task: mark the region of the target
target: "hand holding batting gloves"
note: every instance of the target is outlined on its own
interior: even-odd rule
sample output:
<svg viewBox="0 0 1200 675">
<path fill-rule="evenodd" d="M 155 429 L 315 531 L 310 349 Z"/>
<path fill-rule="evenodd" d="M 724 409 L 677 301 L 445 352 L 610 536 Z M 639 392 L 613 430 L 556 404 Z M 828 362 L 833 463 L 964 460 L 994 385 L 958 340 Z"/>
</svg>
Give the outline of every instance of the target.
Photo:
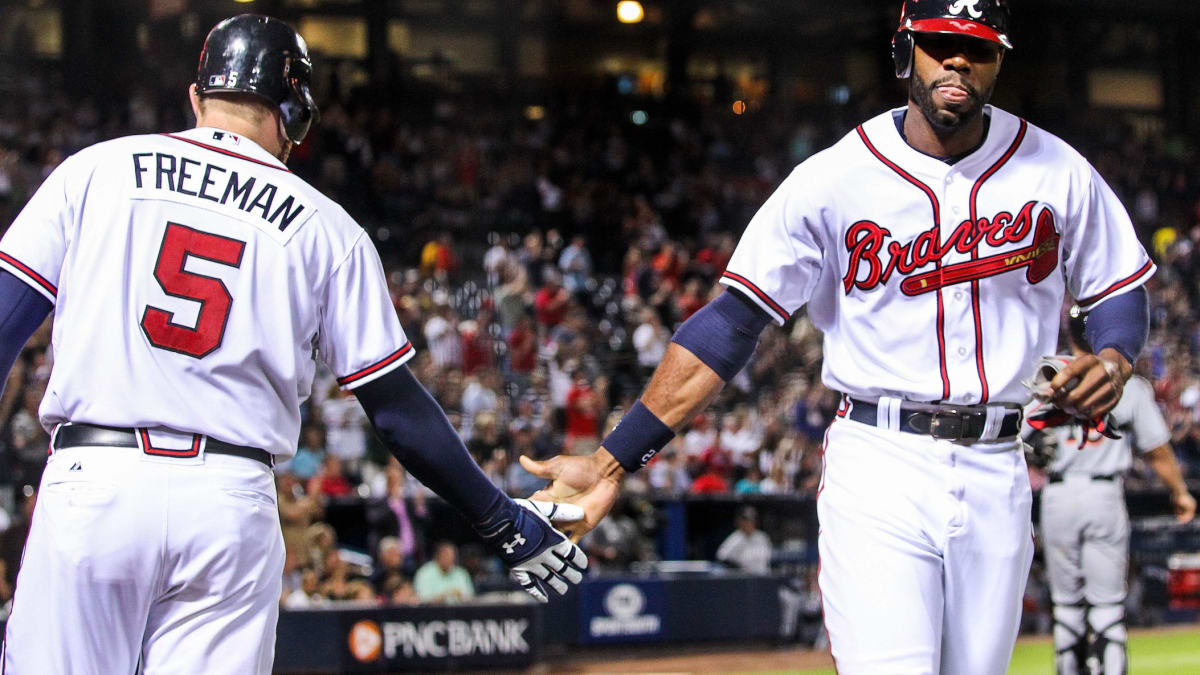
<svg viewBox="0 0 1200 675">
<path fill-rule="evenodd" d="M 1099 355 L 1085 354 L 1077 356 L 1050 381 L 1053 399 L 1060 408 L 1075 416 L 1094 420 L 1103 419 L 1119 402 L 1126 382 L 1132 374 L 1132 366 L 1121 353 L 1114 349 L 1102 349 Z"/>
<path fill-rule="evenodd" d="M 586 555 L 551 524 L 579 521 L 584 517 L 583 509 L 575 505 L 518 499 L 508 501 L 486 522 L 474 525 L 476 532 L 501 559 L 510 570 L 510 576 L 539 602 L 546 603 L 549 599 L 546 587 L 552 588 L 561 595 L 565 595 L 570 585 L 580 583 L 588 563 Z"/>
</svg>

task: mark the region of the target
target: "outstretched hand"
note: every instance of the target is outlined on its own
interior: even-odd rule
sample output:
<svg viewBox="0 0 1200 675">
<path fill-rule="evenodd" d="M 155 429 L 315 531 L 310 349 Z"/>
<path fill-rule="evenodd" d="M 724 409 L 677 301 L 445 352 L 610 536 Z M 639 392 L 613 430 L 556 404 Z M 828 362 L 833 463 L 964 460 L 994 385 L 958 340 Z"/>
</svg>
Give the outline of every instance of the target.
<svg viewBox="0 0 1200 675">
<path fill-rule="evenodd" d="M 582 536 L 595 527 L 610 511 L 619 493 L 621 480 L 625 472 L 611 455 L 602 448 L 589 456 L 569 456 L 559 455 L 544 461 L 538 461 L 525 456 L 520 457 L 521 466 L 534 475 L 552 481 L 549 485 L 533 494 L 529 499 L 577 505 L 583 509 L 584 518 L 574 523 L 560 526 L 573 542 L 578 542 Z"/>
</svg>

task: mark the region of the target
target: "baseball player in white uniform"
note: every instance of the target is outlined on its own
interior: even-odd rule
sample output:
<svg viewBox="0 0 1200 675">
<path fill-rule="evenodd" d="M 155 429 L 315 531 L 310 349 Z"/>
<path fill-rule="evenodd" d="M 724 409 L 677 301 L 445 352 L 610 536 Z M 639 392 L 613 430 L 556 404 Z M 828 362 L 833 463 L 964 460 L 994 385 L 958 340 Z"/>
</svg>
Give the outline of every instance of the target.
<svg viewBox="0 0 1200 675">
<path fill-rule="evenodd" d="M 1073 422 L 1042 428 L 1032 439 L 1048 459 L 1048 484 L 1042 489 L 1040 525 L 1054 609 L 1054 635 L 1057 675 L 1122 675 L 1127 672 L 1126 631 L 1124 620 L 1124 602 L 1126 597 L 1130 526 L 1122 487 L 1123 475 L 1130 469 L 1135 450 L 1168 487 L 1177 521 L 1186 524 L 1195 516 L 1196 502 L 1188 490 L 1170 443 L 1171 432 L 1155 400 L 1152 385 L 1136 375 L 1128 381 L 1122 397 L 1109 417 L 1116 439 Z M 1085 331 L 1086 315 L 1073 308 L 1070 322 L 1072 349 L 1077 355 L 1088 351 Z"/>
<path fill-rule="evenodd" d="M 362 403 L 384 442 L 419 479 L 461 509 L 526 589 L 540 599 L 579 581 L 587 558 L 547 520 L 583 516 L 577 507 L 512 502 L 479 471 L 438 406 L 403 364 L 414 354 L 391 304 L 378 255 L 364 232 L 343 209 L 287 170 L 285 160 L 318 115 L 309 91 L 310 69 L 305 43 L 290 26 L 268 17 L 244 15 L 222 21 L 209 34 L 190 96 L 198 127 L 189 131 L 122 138 L 92 146 L 67 159 L 49 176 L 0 241 L 0 382 L 32 330 L 53 309 L 54 366 L 39 414 L 53 439 L 25 551 L 2 656 L 4 674 L 76 674 L 157 673 L 270 673 L 284 554 L 271 465 L 295 453 L 302 401 L 310 392 L 317 357 L 323 359 Z"/>
<path fill-rule="evenodd" d="M 575 537 L 607 513 L 624 474 L 642 466 L 749 361 L 759 333 L 771 319 L 782 325 L 802 307 L 824 335 L 823 383 L 845 394 L 837 418 L 827 432 L 824 473 L 818 501 L 821 592 L 832 653 L 840 673 L 998 675 L 1006 671 L 1018 628 L 1024 586 L 1033 552 L 1030 485 L 1019 439 L 1022 405 L 1030 397 L 1022 383 L 1041 356 L 1056 352 L 1059 308 L 1067 291 L 1093 310 L 1098 355 L 1081 357 L 1052 381 L 1054 398 L 1067 412 L 1090 420 L 1110 411 L 1145 339 L 1148 300 L 1140 285 L 1155 271 L 1122 205 L 1095 170 L 1063 141 L 1017 117 L 987 104 L 1009 43 L 1007 6 L 999 0 L 909 0 L 893 43 L 898 77 L 909 78 L 909 103 L 865 122 L 835 145 L 798 165 L 749 223 L 721 281 L 728 289 L 681 327 L 642 397 L 592 456 L 521 462 L 536 475 L 554 480 L 540 495 L 584 505 L 588 520 L 571 531 Z"/>
</svg>

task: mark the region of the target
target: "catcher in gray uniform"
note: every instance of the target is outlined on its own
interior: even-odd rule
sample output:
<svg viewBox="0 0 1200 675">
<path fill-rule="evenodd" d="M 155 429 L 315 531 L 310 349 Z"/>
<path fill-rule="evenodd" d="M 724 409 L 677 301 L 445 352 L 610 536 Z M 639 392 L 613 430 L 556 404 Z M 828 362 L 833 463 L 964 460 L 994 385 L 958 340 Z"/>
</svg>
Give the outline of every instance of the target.
<svg viewBox="0 0 1200 675">
<path fill-rule="evenodd" d="M 1057 675 L 1109 675 L 1126 673 L 1127 663 L 1124 609 L 1130 528 L 1123 492 L 1123 474 L 1132 466 L 1132 453 L 1135 449 L 1169 489 L 1177 520 L 1184 524 L 1194 517 L 1197 502 L 1189 493 L 1169 442 L 1171 433 L 1155 401 L 1151 384 L 1137 375 L 1128 381 L 1121 399 L 1108 418 L 1109 429 L 1121 437 L 1116 439 L 1074 422 L 1044 428 L 1037 442 L 1048 463 L 1049 481 L 1041 496 L 1041 526 L 1046 564 L 1053 602 L 1055 658 Z M 1072 306 L 1069 324 L 1071 347 L 1075 356 L 1089 351 L 1084 333 L 1087 316 Z"/>
</svg>

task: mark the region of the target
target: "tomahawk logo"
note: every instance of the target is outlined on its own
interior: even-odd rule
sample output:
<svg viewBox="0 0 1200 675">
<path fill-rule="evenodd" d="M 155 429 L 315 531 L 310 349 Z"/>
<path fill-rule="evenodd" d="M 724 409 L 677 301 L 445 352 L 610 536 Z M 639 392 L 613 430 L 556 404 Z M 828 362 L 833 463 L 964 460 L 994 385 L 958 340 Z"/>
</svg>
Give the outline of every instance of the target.
<svg viewBox="0 0 1200 675">
<path fill-rule="evenodd" d="M 519 533 L 515 533 L 513 541 L 502 544 L 502 547 L 508 555 L 512 555 L 517 547 L 524 545 L 526 543 L 526 539 Z"/>
<path fill-rule="evenodd" d="M 957 0 L 947 10 L 952 14 L 960 16 L 964 8 L 972 19 L 981 19 L 984 13 L 976 7 L 980 0 Z"/>
</svg>

